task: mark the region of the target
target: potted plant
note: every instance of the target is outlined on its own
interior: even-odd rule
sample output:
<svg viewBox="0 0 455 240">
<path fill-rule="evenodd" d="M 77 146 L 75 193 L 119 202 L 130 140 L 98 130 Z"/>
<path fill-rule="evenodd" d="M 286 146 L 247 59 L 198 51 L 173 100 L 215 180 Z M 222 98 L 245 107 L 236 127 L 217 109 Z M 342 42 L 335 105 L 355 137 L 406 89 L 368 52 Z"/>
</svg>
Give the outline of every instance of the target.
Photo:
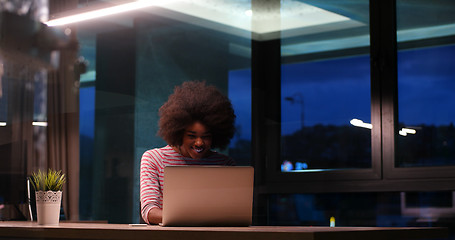
<svg viewBox="0 0 455 240">
<path fill-rule="evenodd" d="M 50 169 L 46 172 L 40 171 L 32 173 L 30 180 L 31 184 L 35 190 L 37 218 L 38 224 L 43 225 L 58 225 L 59 221 L 62 192 L 63 186 L 66 180 L 65 174 L 60 171 Z"/>
</svg>

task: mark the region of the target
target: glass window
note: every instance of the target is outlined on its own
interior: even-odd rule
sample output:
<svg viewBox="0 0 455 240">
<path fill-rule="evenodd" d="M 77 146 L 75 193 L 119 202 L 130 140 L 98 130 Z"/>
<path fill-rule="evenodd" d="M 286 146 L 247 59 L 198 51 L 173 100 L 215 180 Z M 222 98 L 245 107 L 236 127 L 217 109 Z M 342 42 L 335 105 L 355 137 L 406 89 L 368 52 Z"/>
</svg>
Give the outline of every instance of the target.
<svg viewBox="0 0 455 240">
<path fill-rule="evenodd" d="M 455 31 L 455 1 L 439 1 L 437 5 L 429 1 L 420 1 L 409 3 L 409 1 L 399 0 L 397 4 L 397 35 L 399 51 L 398 56 L 398 110 L 397 159 L 395 163 L 396 167 L 455 166 L 455 111 L 453 107 L 455 103 L 455 97 L 454 93 L 455 87 L 455 61 L 453 57 L 455 53 L 455 42 L 453 38 Z"/>
<path fill-rule="evenodd" d="M 233 70 L 229 71 L 229 94 L 228 96 L 231 100 L 236 116 L 236 120 L 235 124 L 236 128 L 236 132 L 229 147 L 229 155 L 235 160 L 237 165 L 251 165 L 251 69 L 240 69 L 238 70 Z"/>
<path fill-rule="evenodd" d="M 80 186 L 86 186 L 79 189 L 80 196 L 84 196 L 79 199 L 79 220 L 90 220 L 94 219 L 92 206 L 93 200 L 93 185 L 94 153 L 95 123 L 95 100 L 96 62 L 96 39 L 95 32 L 87 31 L 82 30 L 78 35 L 78 40 L 80 45 L 79 54 L 79 62 L 85 66 L 85 72 L 81 72 L 80 76 L 79 103 L 79 136 L 80 158 L 80 173 L 79 178 Z"/>
<path fill-rule="evenodd" d="M 86 73 L 81 75 L 80 105 L 80 184 L 89 186 L 80 190 L 80 220 L 106 220 L 119 223 L 138 222 L 139 216 L 139 164 L 142 154 L 149 149 L 167 145 L 157 134 L 158 128 L 158 110 L 172 92 L 175 86 L 185 81 L 195 80 L 204 81 L 217 87 L 230 98 L 237 116 L 236 123 L 237 131 L 228 148 L 221 151 L 232 157 L 238 165 L 251 165 L 251 159 L 251 17 L 244 11 L 252 8 L 249 1 L 234 1 L 223 3 L 193 1 L 166 5 L 161 8 L 153 8 L 142 9 L 134 14 L 118 15 L 85 23 L 77 23 L 77 32 L 80 45 L 80 60 L 88 64 Z"/>
<path fill-rule="evenodd" d="M 369 37 L 368 1 L 357 1 L 354 7 L 345 2 L 321 1 L 309 1 L 309 3 L 294 6 L 294 12 L 302 11 L 308 14 L 302 14 L 301 24 L 309 21 L 305 18 L 313 19 L 309 25 L 303 25 L 291 30 L 284 31 L 281 37 L 282 41 L 281 50 L 282 59 L 281 102 L 282 115 L 281 142 L 282 171 L 311 171 L 343 169 L 371 168 L 371 131 Z M 285 22 L 286 15 L 282 10 L 282 18 Z"/>
<path fill-rule="evenodd" d="M 79 97 L 80 95 L 80 131 L 79 135 L 80 147 L 80 186 L 85 186 L 79 190 L 81 196 L 85 196 L 79 199 L 79 220 L 88 220 L 92 219 L 92 190 L 93 174 L 92 170 L 93 168 L 92 164 L 94 163 L 93 158 L 94 131 L 95 117 L 95 86 L 85 86 L 80 88 Z"/>
</svg>

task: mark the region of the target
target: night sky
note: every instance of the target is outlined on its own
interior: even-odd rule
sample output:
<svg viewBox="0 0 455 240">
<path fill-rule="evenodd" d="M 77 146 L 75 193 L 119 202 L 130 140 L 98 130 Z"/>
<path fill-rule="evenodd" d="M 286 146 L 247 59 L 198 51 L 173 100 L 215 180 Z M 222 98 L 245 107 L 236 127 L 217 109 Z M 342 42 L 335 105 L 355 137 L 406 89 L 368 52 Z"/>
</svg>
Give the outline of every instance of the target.
<svg viewBox="0 0 455 240">
<path fill-rule="evenodd" d="M 301 105 L 299 101 L 303 95 L 304 113 L 304 126 L 313 126 L 317 124 L 340 126 L 349 124 L 350 119 L 357 118 L 370 123 L 370 67 L 369 56 L 356 56 L 356 57 L 282 65 L 282 134 L 291 134 L 301 127 L 300 117 Z M 453 61 L 455 54 L 455 45 L 407 51 L 399 51 L 398 56 L 399 103 L 399 121 L 409 126 L 424 124 L 446 125 L 455 122 L 455 61 Z M 237 115 L 237 125 L 241 126 L 241 138 L 251 139 L 251 73 L 250 69 L 231 71 L 229 75 L 229 94 Z M 285 97 L 292 97 L 296 100 L 293 104 Z"/>
</svg>

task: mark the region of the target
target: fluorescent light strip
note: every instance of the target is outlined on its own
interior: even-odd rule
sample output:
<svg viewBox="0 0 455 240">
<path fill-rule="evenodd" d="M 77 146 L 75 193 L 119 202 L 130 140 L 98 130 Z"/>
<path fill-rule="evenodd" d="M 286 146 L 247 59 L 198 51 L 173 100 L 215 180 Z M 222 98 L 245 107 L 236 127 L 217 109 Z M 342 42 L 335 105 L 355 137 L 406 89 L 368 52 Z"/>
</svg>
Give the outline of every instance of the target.
<svg viewBox="0 0 455 240">
<path fill-rule="evenodd" d="M 38 126 L 47 127 L 48 125 L 48 123 L 46 122 L 32 122 L 33 127 L 34 126 Z M 7 126 L 7 122 L 0 122 L 0 127 L 2 127 Z"/>
<path fill-rule="evenodd" d="M 34 126 L 38 126 L 47 127 L 48 125 L 48 123 L 46 122 L 32 122 L 33 127 Z"/>
<path fill-rule="evenodd" d="M 408 134 L 416 134 L 416 130 L 414 129 L 407 128 L 403 128 L 400 130 Z"/>
<path fill-rule="evenodd" d="M 400 130 L 399 129 L 399 134 L 403 136 L 407 136 L 407 134 L 416 134 L 416 130 L 415 129 L 403 128 Z"/>
<path fill-rule="evenodd" d="M 82 13 L 60 18 L 55 19 L 45 22 L 46 25 L 51 26 L 59 26 L 88 20 L 116 14 L 134 10 L 142 8 L 148 7 L 159 4 L 164 2 L 168 3 L 170 1 L 148 0 L 141 0 L 133 2 L 130 3 L 122 4 L 97 10 L 90 11 Z"/>
<path fill-rule="evenodd" d="M 366 128 L 371 129 L 372 129 L 372 124 L 368 123 L 364 123 L 362 120 L 356 119 L 352 119 L 350 122 L 353 126 Z"/>
<path fill-rule="evenodd" d="M 366 128 L 371 129 L 372 129 L 372 124 L 366 123 L 365 124 L 362 120 L 356 119 L 352 119 L 350 122 L 353 126 Z M 403 128 L 397 133 L 402 136 L 407 136 L 407 134 L 416 134 L 416 130 L 414 129 L 407 128 Z"/>
</svg>

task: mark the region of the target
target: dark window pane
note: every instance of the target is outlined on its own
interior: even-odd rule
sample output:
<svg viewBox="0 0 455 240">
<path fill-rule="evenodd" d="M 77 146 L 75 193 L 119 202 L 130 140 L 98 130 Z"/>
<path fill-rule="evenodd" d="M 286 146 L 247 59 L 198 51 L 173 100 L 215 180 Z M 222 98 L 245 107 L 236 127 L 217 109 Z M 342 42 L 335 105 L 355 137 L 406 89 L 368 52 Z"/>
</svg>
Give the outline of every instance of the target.
<svg viewBox="0 0 455 240">
<path fill-rule="evenodd" d="M 434 4 L 430 1 L 417 1 L 410 5 L 408 1 L 397 1 L 397 37 L 399 42 L 398 63 L 398 113 L 397 158 L 394 166 L 399 167 L 450 166 L 455 165 L 455 129 L 453 125 L 455 121 L 455 97 L 454 93 L 455 87 L 455 40 L 446 37 L 455 34 L 455 1 L 438 1 L 438 4 Z"/>
<path fill-rule="evenodd" d="M 455 63 L 452 59 L 455 54 L 455 45 L 400 51 L 398 55 L 398 69 L 399 127 L 397 155 L 398 160 L 395 164 L 399 167 L 434 166 L 455 165 L 455 129 L 453 125 L 455 118 L 455 97 L 454 93 L 455 87 Z"/>
<path fill-rule="evenodd" d="M 369 56 L 359 57 L 287 65 L 283 66 L 282 95 L 284 99 L 282 103 L 282 155 L 284 159 L 294 164 L 294 170 L 311 169 L 356 168 L 371 168 L 371 134 L 370 129 L 351 125 L 350 120 L 359 119 L 366 123 L 370 122 L 370 93 L 369 70 Z"/>
<path fill-rule="evenodd" d="M 320 13 L 329 15 L 333 22 L 321 24 L 316 21 L 312 26 L 301 29 L 300 34 L 292 37 L 282 34 L 282 44 L 281 49 L 282 61 L 281 106 L 282 111 L 281 144 L 281 151 L 282 160 L 281 171 L 312 171 L 346 169 L 371 168 L 371 108 L 370 81 L 369 40 L 368 1 L 358 1 L 353 5 L 344 2 L 326 1 L 309 1 L 313 8 L 319 9 Z"/>
</svg>

